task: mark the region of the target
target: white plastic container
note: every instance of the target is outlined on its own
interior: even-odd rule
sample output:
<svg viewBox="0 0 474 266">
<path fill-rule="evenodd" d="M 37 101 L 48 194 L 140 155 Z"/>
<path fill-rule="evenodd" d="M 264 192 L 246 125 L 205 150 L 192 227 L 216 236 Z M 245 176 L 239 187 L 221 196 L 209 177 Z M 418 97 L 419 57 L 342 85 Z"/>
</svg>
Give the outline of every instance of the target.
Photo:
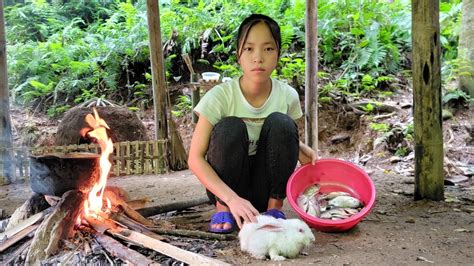
<svg viewBox="0 0 474 266">
<path fill-rule="evenodd" d="M 219 80 L 220 76 L 220 74 L 215 72 L 203 72 L 202 75 L 202 79 L 206 82 L 217 82 Z"/>
</svg>

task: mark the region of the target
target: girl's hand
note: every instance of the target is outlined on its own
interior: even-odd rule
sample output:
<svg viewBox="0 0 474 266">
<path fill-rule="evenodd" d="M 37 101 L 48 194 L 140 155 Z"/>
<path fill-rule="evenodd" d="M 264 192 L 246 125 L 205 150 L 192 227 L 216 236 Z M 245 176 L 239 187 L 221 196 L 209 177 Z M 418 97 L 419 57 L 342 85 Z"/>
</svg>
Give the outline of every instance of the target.
<svg viewBox="0 0 474 266">
<path fill-rule="evenodd" d="M 301 142 L 300 143 L 299 160 L 302 165 L 309 163 L 310 163 L 313 165 L 314 165 L 317 159 L 317 155 L 316 155 L 315 151 L 305 144 Z"/>
<path fill-rule="evenodd" d="M 260 214 L 259 213 L 248 200 L 245 199 L 238 196 L 236 196 L 236 197 L 230 200 L 226 203 L 234 217 L 239 228 L 242 228 L 243 223 L 252 222 L 257 222 L 255 216 Z"/>
</svg>

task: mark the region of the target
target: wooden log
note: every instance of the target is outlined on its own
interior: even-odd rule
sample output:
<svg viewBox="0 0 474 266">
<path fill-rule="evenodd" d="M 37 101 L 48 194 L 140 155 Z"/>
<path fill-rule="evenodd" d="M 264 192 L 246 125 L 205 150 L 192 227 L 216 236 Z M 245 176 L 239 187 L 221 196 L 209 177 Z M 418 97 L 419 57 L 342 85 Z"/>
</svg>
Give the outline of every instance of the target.
<svg viewBox="0 0 474 266">
<path fill-rule="evenodd" d="M 83 210 L 83 202 L 85 198 L 85 194 L 80 191 L 74 190 L 65 192 L 59 203 L 54 208 L 51 214 L 40 225 L 36 232 L 25 262 L 27 265 L 40 263 L 41 261 L 46 259 L 55 252 L 58 250 L 60 239 L 66 239 L 73 236 L 74 232 L 73 228 L 76 222 L 77 217 Z"/>
<path fill-rule="evenodd" d="M 5 230 L 7 230 L 14 227 L 29 217 L 42 211 L 47 209 L 50 205 L 46 200 L 43 195 L 37 194 L 35 193 L 18 208 L 13 213 Z"/>
<path fill-rule="evenodd" d="M 158 205 L 137 209 L 137 212 L 146 217 L 168 212 L 171 211 L 177 211 L 200 205 L 209 202 L 208 196 L 204 196 L 199 198 L 185 201 L 177 202 L 173 202 L 168 204 Z"/>
<path fill-rule="evenodd" d="M 37 229 L 39 225 L 31 225 L 26 228 L 22 230 L 16 234 L 9 238 L 5 241 L 0 241 L 0 252 L 2 252 L 6 250 L 8 248 L 24 238 L 29 235 Z"/>
<path fill-rule="evenodd" d="M 156 263 L 143 255 L 122 245 L 121 243 L 114 239 L 108 236 L 98 232 L 95 232 L 94 236 L 101 246 L 114 256 L 119 258 L 128 264 L 139 265 L 151 265 Z"/>
<path fill-rule="evenodd" d="M 162 229 L 157 227 L 153 227 L 149 229 L 151 230 L 151 231 L 159 234 L 168 235 L 181 236 L 198 238 L 203 239 L 211 239 L 224 241 L 228 240 L 232 240 L 236 239 L 235 235 L 229 234 L 219 234 L 200 231 L 194 230 L 172 229 L 173 230 L 166 229 Z"/>
<path fill-rule="evenodd" d="M 385 103 L 376 102 L 366 100 L 368 101 L 361 101 L 349 104 L 349 107 L 354 108 L 365 113 L 367 113 L 367 105 L 371 105 L 373 109 L 372 110 L 377 112 L 384 113 L 389 113 L 393 112 L 400 113 L 401 109 L 396 106 Z"/>
</svg>

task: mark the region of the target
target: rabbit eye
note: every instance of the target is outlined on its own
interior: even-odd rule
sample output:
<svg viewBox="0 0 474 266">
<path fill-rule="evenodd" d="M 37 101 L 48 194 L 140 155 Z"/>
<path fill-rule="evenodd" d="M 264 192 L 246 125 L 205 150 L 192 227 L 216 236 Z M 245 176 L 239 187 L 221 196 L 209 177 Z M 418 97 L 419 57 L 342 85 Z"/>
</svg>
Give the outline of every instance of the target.
<svg viewBox="0 0 474 266">
<path fill-rule="evenodd" d="M 301 227 L 298 231 L 301 233 L 305 232 L 304 231 Z"/>
</svg>

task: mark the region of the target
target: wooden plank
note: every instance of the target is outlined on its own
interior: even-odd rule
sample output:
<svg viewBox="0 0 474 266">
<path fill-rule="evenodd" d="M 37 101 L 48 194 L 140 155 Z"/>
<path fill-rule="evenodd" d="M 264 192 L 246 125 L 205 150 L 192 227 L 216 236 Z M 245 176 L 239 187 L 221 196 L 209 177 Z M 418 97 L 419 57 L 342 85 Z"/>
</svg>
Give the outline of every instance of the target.
<svg viewBox="0 0 474 266">
<path fill-rule="evenodd" d="M 6 250 L 8 248 L 13 245 L 27 236 L 31 233 L 35 231 L 39 226 L 40 225 L 30 225 L 30 226 L 24 229 L 11 237 L 4 241 L 0 241 L 0 252 L 2 252 Z"/>
<path fill-rule="evenodd" d="M 36 223 L 41 220 L 44 216 L 45 215 L 45 211 L 43 211 L 36 214 L 35 214 L 24 220 L 23 220 L 13 227 L 0 234 L 0 240 L 7 239 L 8 239 L 17 234 L 21 231 L 30 226 Z"/>
</svg>

